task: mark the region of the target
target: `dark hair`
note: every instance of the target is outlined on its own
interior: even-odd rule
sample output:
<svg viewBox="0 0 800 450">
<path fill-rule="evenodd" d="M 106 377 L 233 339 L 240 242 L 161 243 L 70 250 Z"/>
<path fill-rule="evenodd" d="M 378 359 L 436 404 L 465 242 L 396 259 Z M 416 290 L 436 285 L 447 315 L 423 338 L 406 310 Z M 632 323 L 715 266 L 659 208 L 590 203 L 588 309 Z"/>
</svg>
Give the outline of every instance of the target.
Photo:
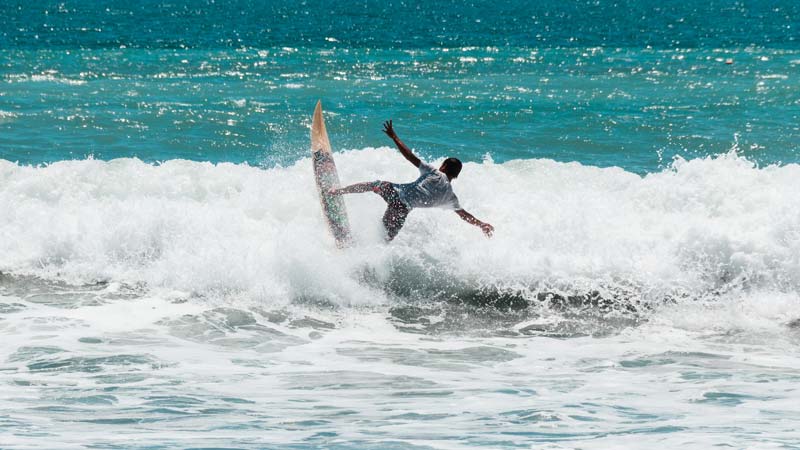
<svg viewBox="0 0 800 450">
<path fill-rule="evenodd" d="M 459 174 L 462 168 L 462 163 L 459 159 L 452 157 L 445 159 L 441 166 L 441 171 L 446 174 L 451 178 L 456 178 Z"/>
</svg>

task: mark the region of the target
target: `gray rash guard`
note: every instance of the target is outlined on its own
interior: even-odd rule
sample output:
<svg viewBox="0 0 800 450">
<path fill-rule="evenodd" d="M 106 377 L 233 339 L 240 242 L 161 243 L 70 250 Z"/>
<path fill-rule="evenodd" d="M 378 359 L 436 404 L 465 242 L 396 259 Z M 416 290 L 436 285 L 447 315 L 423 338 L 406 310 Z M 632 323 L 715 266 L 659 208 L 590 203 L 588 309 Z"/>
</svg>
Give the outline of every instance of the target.
<svg viewBox="0 0 800 450">
<path fill-rule="evenodd" d="M 416 208 L 435 207 L 457 210 L 461 209 L 458 199 L 452 189 L 451 184 L 446 175 L 427 163 L 421 162 L 419 167 L 420 175 L 418 179 L 411 183 L 399 184 L 392 183 L 401 201 L 410 209 Z"/>
</svg>

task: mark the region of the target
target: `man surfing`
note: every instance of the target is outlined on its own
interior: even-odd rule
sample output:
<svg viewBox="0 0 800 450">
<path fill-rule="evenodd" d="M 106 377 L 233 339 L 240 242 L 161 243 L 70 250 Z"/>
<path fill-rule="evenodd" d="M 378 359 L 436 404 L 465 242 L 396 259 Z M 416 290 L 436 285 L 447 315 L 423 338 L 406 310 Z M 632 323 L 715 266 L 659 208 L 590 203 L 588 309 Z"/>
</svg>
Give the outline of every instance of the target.
<svg viewBox="0 0 800 450">
<path fill-rule="evenodd" d="M 329 194 L 338 195 L 372 191 L 381 196 L 387 203 L 387 209 L 383 217 L 383 223 L 387 233 L 386 240 L 390 241 L 398 234 L 411 210 L 415 208 L 423 208 L 436 207 L 454 210 L 464 221 L 480 228 L 487 237 L 491 237 L 494 230 L 493 226 L 479 220 L 462 208 L 451 186 L 451 181 L 458 176 L 462 168 L 462 161 L 451 157 L 446 159 L 438 169 L 420 160 L 399 138 L 393 129 L 392 120 L 385 121 L 383 131 L 392 139 L 403 156 L 420 171 L 420 176 L 412 183 L 398 184 L 385 181 L 378 181 L 359 183 L 338 189 L 330 189 Z"/>
</svg>

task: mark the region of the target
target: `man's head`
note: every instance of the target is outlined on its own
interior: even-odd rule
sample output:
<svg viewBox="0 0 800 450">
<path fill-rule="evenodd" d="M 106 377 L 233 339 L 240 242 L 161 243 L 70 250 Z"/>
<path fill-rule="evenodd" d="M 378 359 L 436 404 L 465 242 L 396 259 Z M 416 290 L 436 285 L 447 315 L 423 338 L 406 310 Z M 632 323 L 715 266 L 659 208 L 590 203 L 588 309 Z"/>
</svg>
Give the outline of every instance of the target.
<svg viewBox="0 0 800 450">
<path fill-rule="evenodd" d="M 440 166 L 439 170 L 447 175 L 451 179 L 456 178 L 459 174 L 462 168 L 462 162 L 456 158 L 450 157 L 443 161 L 442 165 Z"/>
</svg>

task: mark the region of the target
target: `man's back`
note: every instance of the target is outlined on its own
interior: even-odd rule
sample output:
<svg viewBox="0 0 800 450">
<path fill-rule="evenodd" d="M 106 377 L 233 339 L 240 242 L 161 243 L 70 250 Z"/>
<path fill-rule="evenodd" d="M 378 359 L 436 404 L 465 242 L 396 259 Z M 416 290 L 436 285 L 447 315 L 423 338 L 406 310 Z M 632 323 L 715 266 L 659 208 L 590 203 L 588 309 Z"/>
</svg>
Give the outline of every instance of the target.
<svg viewBox="0 0 800 450">
<path fill-rule="evenodd" d="M 444 173 L 440 172 L 430 165 L 424 162 L 419 165 L 420 175 L 414 182 L 402 184 L 393 184 L 401 201 L 411 208 L 437 207 L 456 210 L 461 208 L 457 197 L 453 191 L 450 181 Z"/>
</svg>

